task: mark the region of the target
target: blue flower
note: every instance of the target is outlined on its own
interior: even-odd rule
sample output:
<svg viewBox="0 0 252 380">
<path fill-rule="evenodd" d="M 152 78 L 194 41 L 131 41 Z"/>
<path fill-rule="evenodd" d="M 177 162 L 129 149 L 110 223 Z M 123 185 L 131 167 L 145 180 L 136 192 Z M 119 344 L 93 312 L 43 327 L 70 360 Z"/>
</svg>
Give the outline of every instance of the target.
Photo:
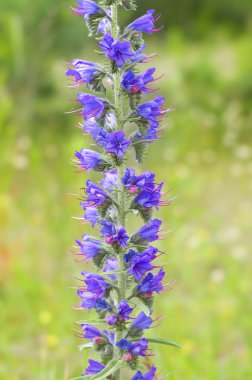
<svg viewBox="0 0 252 380">
<path fill-rule="evenodd" d="M 152 82 L 156 79 L 151 75 L 155 72 L 155 68 L 150 68 L 152 69 L 148 69 L 145 73 L 137 75 L 135 75 L 133 71 L 127 71 L 123 76 L 123 78 L 121 82 L 122 87 L 128 92 L 133 94 L 142 92 L 147 94 L 151 92 L 153 92 L 153 90 L 148 87 L 147 84 Z"/>
<path fill-rule="evenodd" d="M 125 138 L 125 133 L 122 131 L 119 131 L 115 132 L 108 133 L 110 132 L 108 132 L 101 136 L 97 141 L 105 148 L 107 152 L 112 153 L 114 153 L 119 159 L 123 158 L 125 153 L 131 144 L 130 140 Z"/>
<path fill-rule="evenodd" d="M 93 339 L 97 337 L 101 337 L 102 334 L 100 330 L 93 326 L 88 324 L 81 324 L 81 326 L 83 333 L 83 337 L 92 341 Z"/>
<path fill-rule="evenodd" d="M 85 371 L 85 375 L 93 375 L 97 374 L 102 371 L 105 367 L 104 365 L 98 362 L 91 359 L 89 359 L 88 362 L 89 362 L 89 366 L 87 367 Z"/>
<path fill-rule="evenodd" d="M 133 376 L 131 380 L 155 380 L 156 367 L 153 365 L 151 369 L 151 370 L 144 374 L 143 375 L 141 371 L 139 371 Z"/>
<path fill-rule="evenodd" d="M 128 247 L 127 246 L 127 243 L 129 239 L 129 237 L 126 233 L 126 229 L 122 226 L 117 228 L 117 232 L 115 236 L 114 237 L 115 241 L 117 241 L 120 246 L 124 248 Z"/>
<path fill-rule="evenodd" d="M 165 100 L 165 98 L 163 97 L 157 96 L 154 100 L 144 103 L 139 106 L 136 111 L 140 117 L 141 116 L 144 120 L 145 119 L 149 122 L 155 122 L 159 120 L 158 117 L 168 111 L 162 109 L 161 107 Z"/>
<path fill-rule="evenodd" d="M 107 302 L 105 298 L 99 298 L 96 293 L 86 291 L 85 289 L 80 289 L 77 291 L 77 295 L 81 298 L 81 303 L 80 307 L 89 311 L 92 309 L 96 309 L 98 311 L 111 311 L 111 308 Z"/>
<path fill-rule="evenodd" d="M 105 318 L 107 323 L 109 324 L 107 325 L 113 326 L 117 323 L 117 319 L 116 315 L 112 314 L 111 315 L 107 315 Z"/>
<path fill-rule="evenodd" d="M 138 285 L 138 290 L 143 293 L 150 293 L 155 292 L 160 293 L 164 288 L 162 282 L 163 279 L 165 275 L 165 273 L 163 269 L 160 269 L 160 270 L 157 275 L 153 275 L 152 273 L 148 273 L 146 277 L 145 277 L 140 285 Z"/>
<path fill-rule="evenodd" d="M 130 263 L 130 268 L 128 269 L 128 273 L 129 273 L 133 276 L 135 280 L 139 282 L 144 276 L 146 273 L 154 268 L 152 264 L 151 265 L 151 260 L 150 256 L 143 254 L 139 254 L 134 256 Z"/>
<path fill-rule="evenodd" d="M 111 21 L 107 18 L 102 18 L 98 25 L 97 32 L 101 32 L 103 35 L 108 34 L 111 30 Z"/>
<path fill-rule="evenodd" d="M 144 338 L 134 343 L 126 339 L 123 339 L 117 342 L 116 345 L 123 351 L 127 351 L 133 355 L 136 356 L 147 356 L 146 353 L 146 352 L 148 348 L 148 343 L 147 339 Z"/>
<path fill-rule="evenodd" d="M 131 324 L 130 327 L 132 327 L 139 330 L 149 329 L 151 325 L 153 322 L 152 318 L 147 316 L 144 312 L 140 312 L 138 315 Z"/>
<path fill-rule="evenodd" d="M 84 234 L 82 237 L 82 241 L 76 240 L 76 243 L 79 245 L 80 249 L 80 253 L 78 254 L 84 255 L 87 261 L 88 261 L 92 258 L 99 253 L 103 253 L 105 254 L 106 252 L 103 246 L 103 244 L 102 242 L 91 237 L 88 234 Z"/>
<path fill-rule="evenodd" d="M 93 95 L 88 94 L 81 92 L 79 92 L 77 98 L 78 96 L 78 101 L 84 106 L 83 111 L 83 116 L 84 120 L 88 120 L 93 118 L 100 119 L 103 115 L 105 109 L 106 103 L 103 99 L 100 98 Z"/>
<path fill-rule="evenodd" d="M 131 193 L 138 192 L 139 189 L 146 190 L 151 190 L 155 188 L 154 179 L 155 181 L 155 174 L 154 174 L 149 171 L 147 171 L 141 175 L 137 176 L 135 174 L 135 170 L 133 169 L 126 169 L 123 178 L 122 176 L 122 181 L 123 185 L 127 187 Z"/>
<path fill-rule="evenodd" d="M 142 338 L 142 339 L 135 343 L 134 343 L 131 345 L 129 350 L 132 355 L 141 356 L 147 356 L 146 352 L 148 348 L 148 340 L 144 338 Z"/>
<path fill-rule="evenodd" d="M 118 187 L 118 179 L 117 170 L 114 169 L 114 170 L 104 172 L 103 176 L 103 180 L 100 181 L 100 183 L 104 188 L 110 192 L 111 192 Z"/>
<path fill-rule="evenodd" d="M 95 225 L 98 221 L 100 217 L 99 213 L 96 207 L 85 207 L 82 202 L 81 205 L 84 209 L 85 210 L 84 215 L 84 219 L 92 224 L 92 227 L 96 226 Z"/>
<path fill-rule="evenodd" d="M 118 306 L 118 308 L 117 313 L 119 317 L 125 320 L 129 320 L 131 318 L 129 317 L 132 312 L 134 308 L 131 308 L 128 303 L 124 300 L 122 300 Z"/>
<path fill-rule="evenodd" d="M 134 202 L 138 204 L 144 208 L 149 208 L 154 207 L 157 209 L 160 204 L 162 204 L 160 201 L 161 195 L 161 191 L 163 184 L 162 182 L 156 189 L 150 190 L 144 190 L 139 193 L 134 200 Z"/>
<path fill-rule="evenodd" d="M 105 220 L 99 223 L 103 226 L 100 231 L 105 238 L 105 242 L 108 244 L 113 244 L 117 242 L 121 247 L 126 248 L 129 237 L 126 233 L 126 229 L 125 228 L 121 226 L 117 228 L 110 222 Z"/>
<path fill-rule="evenodd" d="M 78 59 L 75 59 L 70 63 L 72 67 L 73 65 L 75 69 L 68 68 L 67 72 L 66 70 L 66 75 L 74 77 L 75 82 L 78 86 L 85 83 L 88 87 L 91 80 L 93 79 L 94 75 L 99 73 L 100 69 L 99 65 L 95 63 Z"/>
<path fill-rule="evenodd" d="M 99 126 L 99 125 L 94 118 L 92 118 L 90 119 L 85 121 L 85 123 L 83 125 L 83 130 L 86 131 L 89 135 L 90 133 L 92 137 L 95 141 L 99 137 L 103 129 L 103 128 Z"/>
<path fill-rule="evenodd" d="M 97 13 L 101 9 L 97 3 L 91 0 L 76 0 L 79 5 L 78 6 L 74 8 L 75 13 L 79 15 L 83 15 L 85 20 L 88 20 L 89 16 L 90 16 Z"/>
<path fill-rule="evenodd" d="M 146 15 L 140 17 L 130 24 L 128 25 L 127 29 L 128 31 L 133 30 L 141 32 L 146 32 L 144 33 L 152 34 L 152 33 L 160 30 L 160 28 L 154 28 L 154 24 L 158 17 L 156 19 L 152 16 L 155 12 L 154 10 L 150 10 L 148 11 L 147 11 Z"/>
<path fill-rule="evenodd" d="M 130 340 L 124 339 L 122 339 L 115 344 L 123 351 L 128 351 L 131 346 L 132 346 L 132 342 L 128 341 Z"/>
<path fill-rule="evenodd" d="M 104 38 L 99 44 L 100 48 L 103 50 L 107 57 L 117 65 L 117 67 L 121 68 L 134 54 L 131 49 L 131 43 L 128 41 L 115 41 L 113 37 L 109 34 L 105 34 Z"/>
<path fill-rule="evenodd" d="M 135 256 L 138 255 L 138 252 L 137 252 L 132 249 L 130 249 L 127 254 L 124 255 L 124 259 L 127 264 L 130 263 Z"/>
<path fill-rule="evenodd" d="M 97 297 L 103 297 L 105 294 L 107 289 L 111 287 L 104 279 L 102 276 L 96 274 L 90 273 L 86 271 L 83 271 L 82 274 L 85 278 L 85 280 L 84 281 L 87 286 L 86 289 L 86 291 L 94 293 L 96 296 Z"/>
<path fill-rule="evenodd" d="M 103 204 L 108 198 L 108 197 L 104 191 L 92 181 L 91 180 L 87 180 L 86 184 L 87 186 L 85 190 L 86 194 L 88 195 L 85 202 L 83 202 L 83 206 L 86 207 L 97 207 Z"/>
<path fill-rule="evenodd" d="M 105 161 L 102 158 L 101 154 L 95 151 L 88 149 L 83 148 L 81 151 L 76 151 L 75 154 L 79 161 L 78 162 L 79 166 L 85 170 L 89 170 L 91 169 L 98 170 L 106 165 Z"/>
<path fill-rule="evenodd" d="M 102 221 L 99 223 L 103 226 L 100 230 L 101 234 L 106 237 L 111 237 L 115 235 L 116 233 L 116 229 L 114 225 L 110 222 L 106 220 Z"/>
<path fill-rule="evenodd" d="M 138 230 L 138 232 L 132 236 L 131 240 L 135 243 L 146 243 L 154 241 L 158 239 L 159 238 L 158 231 L 159 233 L 159 229 L 162 223 L 159 219 L 154 219 L 150 221 L 149 224 L 145 225 Z"/>
</svg>

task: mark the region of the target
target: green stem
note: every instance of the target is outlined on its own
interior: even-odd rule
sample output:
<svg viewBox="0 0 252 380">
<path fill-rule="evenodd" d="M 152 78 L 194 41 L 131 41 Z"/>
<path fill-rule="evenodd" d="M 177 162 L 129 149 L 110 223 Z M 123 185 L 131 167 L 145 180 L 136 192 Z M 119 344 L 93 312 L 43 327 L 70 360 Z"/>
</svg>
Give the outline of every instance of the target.
<svg viewBox="0 0 252 380">
<path fill-rule="evenodd" d="M 114 101 L 115 111 L 117 119 L 117 126 L 118 130 L 123 130 L 123 107 L 121 85 L 121 73 L 120 69 L 116 69 L 118 70 L 113 74 L 114 94 Z M 125 197 L 124 188 L 122 184 L 121 179 L 123 176 L 125 169 L 125 165 L 121 165 L 117 168 L 118 172 L 118 185 L 119 189 L 118 194 L 118 224 L 125 227 L 126 222 L 125 201 Z M 118 257 L 118 263 L 119 269 L 122 273 L 118 273 L 118 287 L 119 291 L 118 298 L 118 303 L 120 303 L 122 299 L 126 299 L 126 280 L 124 260 L 124 251 L 120 250 Z M 115 40 L 117 40 L 119 36 L 118 27 L 118 4 L 116 0 L 115 2 L 111 7 L 112 29 L 112 35 Z M 119 359 L 121 358 L 121 354 L 120 349 L 116 346 L 114 353 L 114 358 Z M 123 338 L 123 331 L 117 331 L 116 336 L 116 342 Z M 120 368 L 113 376 L 113 380 L 120 380 Z"/>
</svg>

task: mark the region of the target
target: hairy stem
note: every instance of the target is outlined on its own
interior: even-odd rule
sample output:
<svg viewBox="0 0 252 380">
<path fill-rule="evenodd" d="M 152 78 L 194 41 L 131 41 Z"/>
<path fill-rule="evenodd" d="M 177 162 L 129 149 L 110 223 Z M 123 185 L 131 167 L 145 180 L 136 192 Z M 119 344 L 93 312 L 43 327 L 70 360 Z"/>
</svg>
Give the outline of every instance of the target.
<svg viewBox="0 0 252 380">
<path fill-rule="evenodd" d="M 120 69 L 116 69 L 118 70 L 113 74 L 114 92 L 114 101 L 115 111 L 117 118 L 118 125 L 117 126 L 118 130 L 123 130 L 123 103 L 121 87 L 120 83 L 121 81 L 121 74 Z M 121 178 L 122 178 L 125 170 L 125 166 L 123 164 L 118 167 L 118 185 L 119 189 L 118 196 L 119 213 L 119 217 L 118 224 L 125 227 L 126 221 L 125 203 L 125 199 L 124 188 L 121 182 Z M 120 303 L 122 299 L 126 299 L 126 277 L 124 272 L 125 270 L 123 253 L 123 250 L 121 250 L 118 255 L 118 263 L 119 269 L 121 273 L 118 274 L 118 289 L 119 287 L 118 303 Z M 111 6 L 112 30 L 113 39 L 117 40 L 119 35 L 118 30 L 118 6 L 117 1 Z M 116 338 L 117 342 L 118 341 L 123 338 L 123 331 L 117 331 Z M 115 358 L 120 359 L 120 349 L 115 347 L 114 356 Z M 113 374 L 113 379 L 120 380 L 120 369 Z"/>
</svg>

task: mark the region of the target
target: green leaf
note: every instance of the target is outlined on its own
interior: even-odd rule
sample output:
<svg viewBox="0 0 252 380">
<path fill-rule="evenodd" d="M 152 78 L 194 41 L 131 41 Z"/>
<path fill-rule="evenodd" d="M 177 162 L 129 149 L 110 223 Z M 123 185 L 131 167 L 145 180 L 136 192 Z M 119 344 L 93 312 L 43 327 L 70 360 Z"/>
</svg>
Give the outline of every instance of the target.
<svg viewBox="0 0 252 380">
<path fill-rule="evenodd" d="M 119 270 L 114 270 L 110 271 L 107 271 L 102 273 L 101 275 L 103 276 L 114 275 L 118 274 L 125 273 L 125 271 Z"/>
<path fill-rule="evenodd" d="M 143 311 L 148 317 L 151 314 L 149 309 L 143 302 L 139 300 L 140 301 L 134 301 L 136 300 L 132 301 L 132 303 L 133 303 L 137 306 L 138 306 L 141 311 Z"/>
<path fill-rule="evenodd" d="M 172 346 L 179 348 L 181 348 L 181 347 L 178 343 L 162 338 L 147 338 L 149 342 L 154 343 L 162 344 Z"/>
<path fill-rule="evenodd" d="M 123 362 L 120 360 L 119 362 L 118 359 L 114 359 L 110 361 L 102 371 L 98 374 L 91 377 L 91 380 L 101 380 L 106 378 L 112 374 L 116 371 L 121 367 Z"/>
<path fill-rule="evenodd" d="M 93 325 L 106 323 L 105 319 L 97 319 L 93 320 L 80 320 L 75 323 L 79 324 L 93 324 Z"/>
<path fill-rule="evenodd" d="M 86 349 L 91 348 L 93 347 L 93 343 L 90 342 L 90 343 L 83 344 L 79 346 L 78 347 L 79 351 L 82 351 Z"/>
<path fill-rule="evenodd" d="M 91 378 L 91 376 L 90 375 L 86 375 L 84 376 L 72 378 L 69 380 L 82 380 L 85 379 L 83 380 L 87 379 L 90 380 Z"/>
</svg>

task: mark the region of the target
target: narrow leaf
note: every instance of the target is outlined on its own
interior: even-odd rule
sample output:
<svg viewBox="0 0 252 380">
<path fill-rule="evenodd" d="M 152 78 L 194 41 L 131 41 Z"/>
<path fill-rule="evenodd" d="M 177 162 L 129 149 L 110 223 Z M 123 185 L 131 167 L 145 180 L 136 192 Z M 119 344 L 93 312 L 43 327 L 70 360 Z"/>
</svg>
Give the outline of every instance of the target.
<svg viewBox="0 0 252 380">
<path fill-rule="evenodd" d="M 125 273 L 125 271 L 119 270 L 111 270 L 113 271 L 108 271 L 104 272 L 101 274 L 99 274 L 103 276 L 110 275 L 114 275 L 118 274 Z"/>
<path fill-rule="evenodd" d="M 83 344 L 78 346 L 79 351 L 86 350 L 84 349 L 92 348 L 93 347 L 93 343 L 91 342 L 89 343 Z"/>
<path fill-rule="evenodd" d="M 112 359 L 107 365 L 99 374 L 92 376 L 91 380 L 100 380 L 105 379 L 119 369 L 122 365 L 122 361 L 118 361 L 118 359 Z"/>
<path fill-rule="evenodd" d="M 177 343 L 166 339 L 160 338 L 147 338 L 149 342 L 154 343 L 162 344 L 172 346 L 179 348 L 181 348 L 181 346 Z"/>
<path fill-rule="evenodd" d="M 132 303 L 133 303 L 137 306 L 138 306 L 141 311 L 143 311 L 148 317 L 151 314 L 149 309 L 144 303 L 139 300 L 140 301 L 134 301 L 136 300 L 132 301 Z"/>
<path fill-rule="evenodd" d="M 94 325 L 106 323 L 107 322 L 103 319 L 96 319 L 94 320 L 80 320 L 75 323 L 82 325 L 80 324 L 92 324 Z"/>
</svg>

